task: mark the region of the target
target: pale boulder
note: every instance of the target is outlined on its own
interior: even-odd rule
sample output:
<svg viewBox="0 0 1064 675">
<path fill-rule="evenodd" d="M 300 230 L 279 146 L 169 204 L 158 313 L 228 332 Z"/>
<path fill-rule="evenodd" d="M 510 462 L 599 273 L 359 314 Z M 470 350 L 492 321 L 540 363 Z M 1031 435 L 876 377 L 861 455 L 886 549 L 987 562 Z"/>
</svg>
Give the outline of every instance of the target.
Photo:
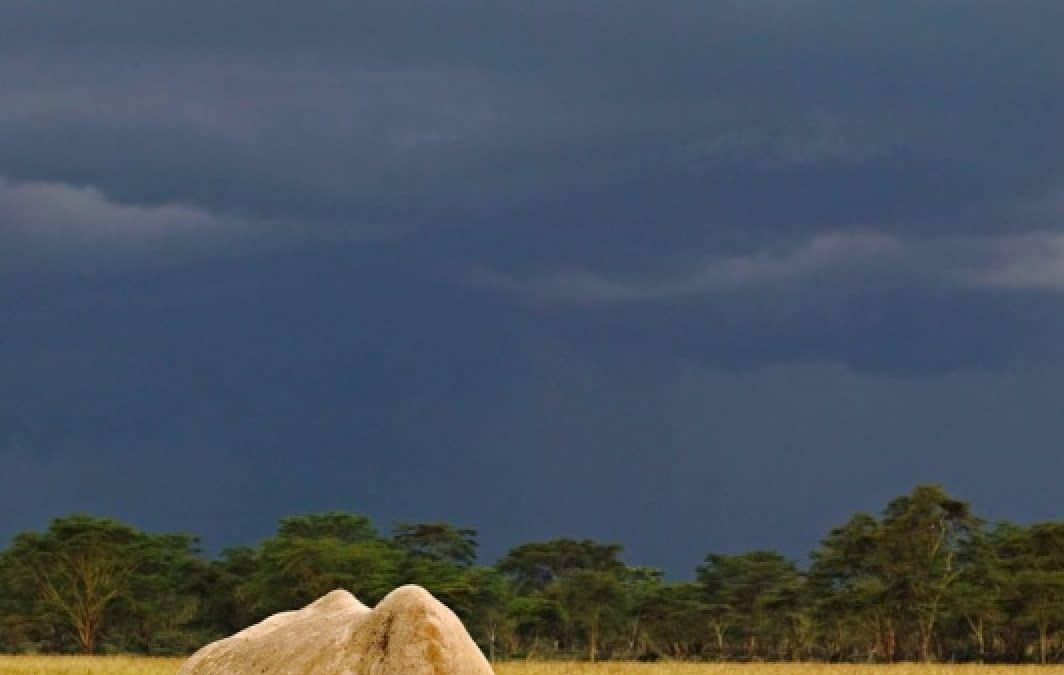
<svg viewBox="0 0 1064 675">
<path fill-rule="evenodd" d="M 493 675 L 490 665 L 454 613 L 419 586 L 404 586 L 390 593 L 372 611 L 347 592 L 338 589 L 300 610 L 277 614 L 228 638 L 207 645 L 185 662 L 177 675 Z"/>
</svg>

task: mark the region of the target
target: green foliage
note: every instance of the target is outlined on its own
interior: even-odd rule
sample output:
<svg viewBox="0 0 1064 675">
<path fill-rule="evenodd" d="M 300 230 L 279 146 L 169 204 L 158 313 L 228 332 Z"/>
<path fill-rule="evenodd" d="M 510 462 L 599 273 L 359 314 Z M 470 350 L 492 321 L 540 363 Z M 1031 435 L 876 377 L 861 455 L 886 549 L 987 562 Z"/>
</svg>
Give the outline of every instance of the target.
<svg viewBox="0 0 1064 675">
<path fill-rule="evenodd" d="M 0 560 L 0 574 L 11 609 L 4 619 L 8 630 L 16 635 L 20 647 L 60 651 L 94 652 L 102 646 L 109 649 L 141 651 L 151 653 L 183 652 L 198 642 L 190 628 L 197 618 L 207 564 L 198 557 L 194 538 L 182 535 L 150 535 L 112 520 L 76 515 L 53 521 L 46 532 L 19 534 Z"/>
<path fill-rule="evenodd" d="M 958 607 L 956 598 L 972 592 L 972 570 L 965 581 L 964 555 L 975 553 L 974 542 L 983 523 L 972 515 L 969 504 L 951 498 L 940 485 L 924 485 L 888 503 L 880 520 L 862 513 L 841 527 L 833 530 L 814 554 L 810 576 L 818 613 L 827 634 L 825 641 L 833 658 L 865 652 L 868 657 L 891 661 L 899 657 L 932 660 L 938 624 Z"/>
<path fill-rule="evenodd" d="M 703 587 L 695 582 L 668 584 L 661 582 L 639 593 L 633 607 L 633 612 L 639 623 L 638 630 L 633 631 L 633 654 L 645 658 L 649 655 L 665 655 L 677 659 L 692 658 L 704 652 L 708 643 L 714 639 L 709 631 L 710 617 Z"/>
<path fill-rule="evenodd" d="M 477 550 L 476 531 L 468 528 L 457 528 L 447 523 L 438 522 L 434 523 L 399 523 L 394 526 L 393 540 L 410 555 L 464 567 L 472 565 L 476 558 Z"/>
<path fill-rule="evenodd" d="M 779 645 L 779 633 L 787 628 L 788 622 L 783 619 L 784 613 L 791 610 L 787 600 L 798 602 L 802 580 L 794 564 L 772 551 L 754 551 L 740 555 L 727 555 L 711 554 L 697 571 L 697 578 L 703 588 L 706 603 L 711 612 L 720 657 L 726 657 L 724 637 L 728 636 L 742 645 L 742 655 L 754 659 L 766 638 Z"/>
<path fill-rule="evenodd" d="M 277 534 L 277 539 L 294 540 L 334 540 L 344 543 L 355 543 L 380 540 L 380 536 L 368 518 L 364 516 L 335 511 L 318 514 L 306 514 L 285 518 L 280 521 Z"/>
<path fill-rule="evenodd" d="M 624 566 L 618 559 L 623 546 L 616 544 L 602 544 L 589 540 L 556 539 L 551 541 L 527 543 L 514 548 L 499 561 L 497 568 L 512 579 L 520 589 L 527 591 L 541 591 L 553 581 L 574 570 L 589 570 L 617 572 Z"/>
<path fill-rule="evenodd" d="M 238 589 L 241 597 L 250 600 L 251 615 L 261 618 L 276 612 L 303 606 L 336 589 L 347 589 L 365 602 L 374 603 L 399 584 L 402 552 L 390 542 L 381 538 L 364 517 L 332 513 L 283 519 L 276 535 L 261 543 L 256 558 L 257 564 Z"/>
<path fill-rule="evenodd" d="M 149 534 L 113 520 L 76 515 L 54 520 L 46 531 L 20 533 L 0 555 L 0 651 L 185 653 L 210 640 L 233 633 L 275 612 L 300 607 L 339 587 L 372 605 L 399 584 L 421 584 L 456 612 L 489 657 L 672 659 L 891 661 L 899 659 L 1064 662 L 1064 522 L 988 526 L 939 486 L 927 484 L 889 502 L 880 515 L 858 514 L 830 531 L 811 555 L 807 571 L 774 551 L 707 555 L 692 581 L 667 581 L 658 569 L 625 565 L 620 545 L 587 540 L 559 539 L 517 545 L 492 566 L 476 565 L 476 531 L 440 522 L 395 524 L 391 538 L 383 537 L 366 516 L 337 512 L 283 518 L 275 534 L 255 546 L 227 549 L 211 561 L 201 556 L 196 539 L 183 534 Z"/>
<path fill-rule="evenodd" d="M 1064 628 L 1064 522 L 1048 522 L 1035 524 L 1028 528 L 1008 527 L 1002 528 L 997 539 L 999 564 L 1005 574 L 1000 574 L 1002 601 L 1010 615 L 1016 617 L 1019 629 L 1033 631 L 1037 640 L 1038 659 L 1042 664 L 1049 660 L 1051 636 Z M 1027 641 L 1017 635 L 1017 641 Z"/>
</svg>

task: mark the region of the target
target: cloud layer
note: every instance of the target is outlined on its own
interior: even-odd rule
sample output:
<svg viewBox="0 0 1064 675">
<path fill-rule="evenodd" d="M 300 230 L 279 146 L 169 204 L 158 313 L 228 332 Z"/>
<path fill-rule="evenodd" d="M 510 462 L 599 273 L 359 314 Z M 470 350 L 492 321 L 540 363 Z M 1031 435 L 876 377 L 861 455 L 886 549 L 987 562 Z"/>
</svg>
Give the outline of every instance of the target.
<svg viewBox="0 0 1064 675">
<path fill-rule="evenodd" d="M 614 228 L 653 229 L 658 247 L 765 243 L 789 228 L 810 236 L 858 222 L 881 230 L 926 234 L 928 228 L 955 233 L 1009 229 L 1015 204 L 1044 194 L 1060 181 L 1058 118 L 1059 6 L 1051 2 L 916 3 L 884 11 L 830 0 L 796 3 L 679 3 L 649 11 L 639 3 L 546 2 L 530 7 L 476 3 L 370 2 L 355 8 L 318 0 L 294 8 L 233 3 L 105 3 L 88 12 L 73 3 L 44 9 L 27 2 L 8 3 L 0 12 L 8 33 L 0 63 L 0 167 L 11 180 L 91 185 L 121 203 L 186 205 L 208 211 L 329 228 L 509 228 L 517 239 L 541 239 L 544 226 L 580 229 L 598 243 Z"/>
<path fill-rule="evenodd" d="M 121 204 L 108 200 L 97 188 L 79 187 L 58 183 L 26 183 L 16 184 L 0 179 L 0 219 L 6 232 L 15 232 L 28 239 L 35 238 L 78 245 L 90 240 L 150 239 L 171 233 L 191 233 L 223 227 L 223 221 L 200 209 L 176 205 L 144 206 Z"/>
<path fill-rule="evenodd" d="M 619 279 L 584 270 L 561 271 L 519 279 L 489 270 L 480 270 L 470 277 L 474 284 L 507 292 L 533 303 L 551 305 L 584 305 L 650 302 L 757 291 L 789 293 L 827 284 L 843 284 L 854 292 L 882 287 L 908 286 L 912 288 L 1064 291 L 1064 234 L 1043 231 L 1017 235 L 972 238 L 950 237 L 932 240 L 906 239 L 873 232 L 822 234 L 784 250 L 760 250 L 748 254 L 707 259 L 694 264 L 688 274 L 666 278 Z"/>
<path fill-rule="evenodd" d="M 142 522 L 202 531 L 219 547 L 270 530 L 262 519 L 315 508 L 351 508 L 388 520 L 449 518 L 483 527 L 490 551 L 531 536 L 594 535 L 631 541 L 644 559 L 686 574 L 703 551 L 784 544 L 799 555 L 838 518 L 925 480 L 954 481 L 996 516 L 1049 517 L 1061 506 L 1052 482 L 1061 436 L 1053 379 L 1064 365 L 1063 117 L 1064 5 L 1059 0 L 872 2 L 846 0 L 449 2 L 210 0 L 9 0 L 0 6 L 0 535 L 74 508 L 98 509 Z M 210 493 L 184 521 L 189 492 Z"/>
</svg>

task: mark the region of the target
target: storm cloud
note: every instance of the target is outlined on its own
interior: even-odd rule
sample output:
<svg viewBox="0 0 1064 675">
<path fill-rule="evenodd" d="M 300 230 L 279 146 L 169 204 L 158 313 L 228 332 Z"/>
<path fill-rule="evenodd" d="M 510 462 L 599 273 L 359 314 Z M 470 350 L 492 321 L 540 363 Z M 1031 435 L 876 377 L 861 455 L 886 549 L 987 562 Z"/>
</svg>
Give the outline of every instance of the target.
<svg viewBox="0 0 1064 675">
<path fill-rule="evenodd" d="M 367 512 L 380 520 L 450 518 L 482 528 L 488 556 L 531 536 L 603 536 L 631 543 L 631 558 L 684 574 L 705 551 L 779 545 L 800 556 L 834 520 L 923 481 L 940 480 L 992 516 L 1033 519 L 1060 515 L 1051 480 L 1063 434 L 1052 406 L 1052 375 L 1064 367 L 1064 168 L 1063 5 L 1033 0 L 602 2 L 274 2 L 14 1 L 0 7 L 0 508 L 0 537 L 76 508 L 108 513 L 145 525 L 202 531 L 212 547 L 246 542 L 271 530 L 262 517 L 332 507 Z M 197 481 L 202 502 L 185 509 Z"/>
</svg>

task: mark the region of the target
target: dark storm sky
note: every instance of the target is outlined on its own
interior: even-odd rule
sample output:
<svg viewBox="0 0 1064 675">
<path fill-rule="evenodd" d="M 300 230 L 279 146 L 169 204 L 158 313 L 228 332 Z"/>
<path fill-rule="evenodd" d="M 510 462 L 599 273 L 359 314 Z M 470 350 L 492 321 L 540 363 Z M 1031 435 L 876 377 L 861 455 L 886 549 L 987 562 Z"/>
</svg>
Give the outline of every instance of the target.
<svg viewBox="0 0 1064 675">
<path fill-rule="evenodd" d="M 0 540 L 74 510 L 119 517 L 149 529 L 197 531 L 210 549 L 259 540 L 282 515 L 330 508 L 367 513 L 384 527 L 399 519 L 444 519 L 480 528 L 487 560 L 519 541 L 565 535 L 622 541 L 629 560 L 687 575 L 706 552 L 774 547 L 798 557 L 854 510 L 874 510 L 918 482 L 941 482 L 990 519 L 1044 520 L 1064 514 L 1064 4 L 1056 0 L 887 0 L 519 1 L 9 0 L 0 5 Z"/>
</svg>

